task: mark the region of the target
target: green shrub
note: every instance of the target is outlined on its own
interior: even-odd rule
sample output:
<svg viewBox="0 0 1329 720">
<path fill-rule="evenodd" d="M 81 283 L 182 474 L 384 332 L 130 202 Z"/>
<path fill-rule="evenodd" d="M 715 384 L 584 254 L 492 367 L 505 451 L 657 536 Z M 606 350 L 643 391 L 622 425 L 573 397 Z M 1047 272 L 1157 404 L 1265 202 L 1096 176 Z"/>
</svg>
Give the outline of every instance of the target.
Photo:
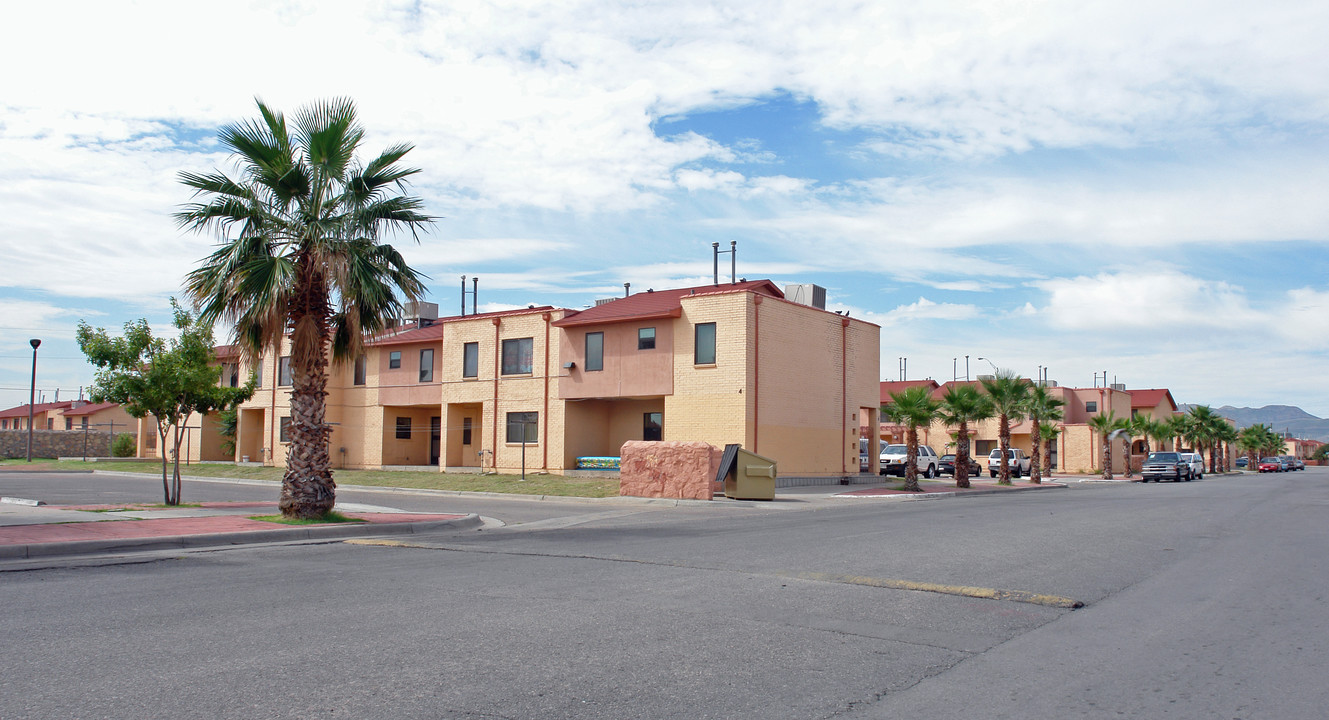
<svg viewBox="0 0 1329 720">
<path fill-rule="evenodd" d="M 137 442 L 133 434 L 124 433 L 116 436 L 112 443 L 112 455 L 115 457 L 134 457 L 137 449 Z"/>
</svg>

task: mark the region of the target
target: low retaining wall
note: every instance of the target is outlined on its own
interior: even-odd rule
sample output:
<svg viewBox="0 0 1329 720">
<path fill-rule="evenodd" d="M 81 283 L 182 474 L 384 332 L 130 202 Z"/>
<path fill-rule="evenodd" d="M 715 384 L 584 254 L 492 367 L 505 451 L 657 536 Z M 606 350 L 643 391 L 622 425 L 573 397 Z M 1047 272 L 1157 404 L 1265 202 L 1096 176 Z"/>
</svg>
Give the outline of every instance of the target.
<svg viewBox="0 0 1329 720">
<path fill-rule="evenodd" d="M 82 457 L 85 453 L 85 440 L 86 438 L 86 456 L 109 456 L 111 452 L 111 437 L 109 432 L 90 431 L 86 433 L 82 430 L 51 430 L 33 429 L 32 434 L 32 457 L 52 459 L 67 456 Z M 14 459 L 27 457 L 28 430 L 0 430 L 0 457 Z"/>
</svg>

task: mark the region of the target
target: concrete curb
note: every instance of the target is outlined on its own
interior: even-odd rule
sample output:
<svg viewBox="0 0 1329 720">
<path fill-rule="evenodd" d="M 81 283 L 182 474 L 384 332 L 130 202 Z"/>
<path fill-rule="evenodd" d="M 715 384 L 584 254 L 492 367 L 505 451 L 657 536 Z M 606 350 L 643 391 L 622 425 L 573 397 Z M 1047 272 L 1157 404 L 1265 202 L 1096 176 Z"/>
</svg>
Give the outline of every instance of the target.
<svg viewBox="0 0 1329 720">
<path fill-rule="evenodd" d="M 123 538 L 45 543 L 25 545 L 0 545 L 0 560 L 37 559 L 62 556 L 117 553 L 124 551 L 181 550 L 265 543 L 292 542 L 364 537 L 407 535 L 450 529 L 465 529 L 481 526 L 484 522 L 478 514 L 471 513 L 461 519 L 403 523 L 361 523 L 313 526 L 277 526 L 270 530 L 133 538 Z"/>
<path fill-rule="evenodd" d="M 1017 487 L 1002 489 L 972 489 L 964 491 L 943 491 L 927 493 L 916 493 L 885 495 L 865 495 L 843 494 L 831 495 L 832 498 L 841 499 L 860 500 L 913 501 L 1000 494 L 1005 494 L 1048 489 L 1066 489 L 1068 485 L 1058 482 L 1056 483 L 1044 483 L 1038 487 Z"/>
</svg>

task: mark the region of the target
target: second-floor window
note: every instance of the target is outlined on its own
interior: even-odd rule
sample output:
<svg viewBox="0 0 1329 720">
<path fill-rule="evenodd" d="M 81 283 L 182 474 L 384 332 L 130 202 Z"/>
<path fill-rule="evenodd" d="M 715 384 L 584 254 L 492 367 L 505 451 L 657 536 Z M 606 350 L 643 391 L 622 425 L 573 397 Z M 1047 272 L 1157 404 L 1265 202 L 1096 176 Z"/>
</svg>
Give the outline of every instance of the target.
<svg viewBox="0 0 1329 720">
<path fill-rule="evenodd" d="M 432 382 L 434 374 L 434 350 L 430 348 L 420 350 L 419 382 Z"/>
<path fill-rule="evenodd" d="M 264 383 L 263 378 L 263 362 L 261 359 L 256 362 L 255 368 L 256 386 L 258 388 L 262 388 Z"/>
<path fill-rule="evenodd" d="M 290 356 L 284 356 L 279 358 L 279 369 L 278 386 L 292 386 L 292 378 L 290 362 Z"/>
<path fill-rule="evenodd" d="M 702 323 L 695 326 L 695 352 L 694 363 L 698 365 L 712 365 L 716 363 L 716 323 Z"/>
<path fill-rule="evenodd" d="M 604 336 L 603 332 L 592 332 L 585 335 L 585 365 L 584 369 L 587 371 L 603 371 L 603 366 Z"/>
<path fill-rule="evenodd" d="M 533 338 L 503 339 L 501 352 L 502 362 L 501 373 L 505 375 L 524 374 L 530 374 L 532 370 Z"/>
<path fill-rule="evenodd" d="M 638 333 L 638 350 L 647 350 L 656 348 L 656 329 L 653 327 L 639 328 Z"/>
<path fill-rule="evenodd" d="M 389 368 L 396 369 L 401 367 L 401 351 L 391 351 L 389 358 Z"/>
<path fill-rule="evenodd" d="M 1086 413 L 1096 413 L 1098 409 L 1097 406 L 1097 401 L 1087 401 L 1085 407 Z"/>
<path fill-rule="evenodd" d="M 474 378 L 478 377 L 478 364 L 479 342 L 470 342 L 463 345 L 463 369 L 462 376 L 465 378 Z"/>
<path fill-rule="evenodd" d="M 365 385 L 367 380 L 367 358 L 363 353 L 356 358 L 354 366 L 353 385 Z"/>
</svg>

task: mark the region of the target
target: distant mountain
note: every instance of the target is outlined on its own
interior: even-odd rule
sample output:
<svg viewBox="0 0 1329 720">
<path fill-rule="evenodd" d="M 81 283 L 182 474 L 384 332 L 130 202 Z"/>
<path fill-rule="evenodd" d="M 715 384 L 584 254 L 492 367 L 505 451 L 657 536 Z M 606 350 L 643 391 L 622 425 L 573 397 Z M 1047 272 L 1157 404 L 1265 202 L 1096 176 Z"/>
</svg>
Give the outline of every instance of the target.
<svg viewBox="0 0 1329 720">
<path fill-rule="evenodd" d="M 1295 406 L 1277 405 L 1270 405 L 1258 408 L 1224 406 L 1212 409 L 1217 413 L 1234 421 L 1239 429 L 1252 425 L 1262 423 L 1268 425 L 1278 433 L 1288 432 L 1297 437 L 1315 439 L 1329 443 L 1329 419 L 1324 419 L 1314 416 Z M 1188 413 L 1192 405 L 1180 404 L 1179 409 Z"/>
</svg>

